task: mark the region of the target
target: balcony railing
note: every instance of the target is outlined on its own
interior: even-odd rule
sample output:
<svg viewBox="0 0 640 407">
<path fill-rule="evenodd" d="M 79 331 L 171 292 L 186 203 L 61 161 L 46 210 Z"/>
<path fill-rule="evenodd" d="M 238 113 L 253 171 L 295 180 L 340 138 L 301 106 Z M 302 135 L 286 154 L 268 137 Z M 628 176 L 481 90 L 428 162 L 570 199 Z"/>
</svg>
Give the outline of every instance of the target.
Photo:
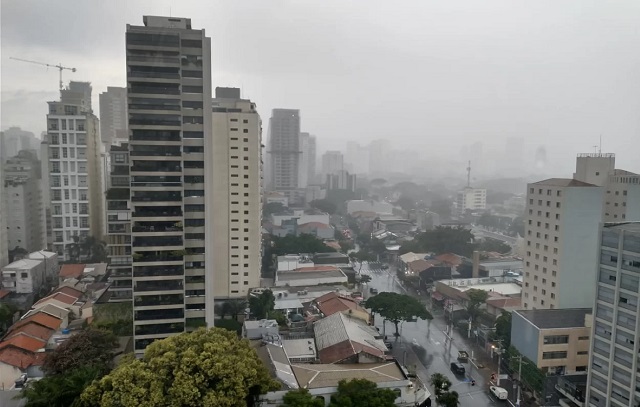
<svg viewBox="0 0 640 407">
<path fill-rule="evenodd" d="M 134 239 L 133 246 L 136 247 L 141 247 L 164 246 L 182 246 L 184 241 L 180 238 L 174 237 L 169 237 L 161 236 L 153 237 L 147 236 L 149 237 L 138 238 Z"/>
<path fill-rule="evenodd" d="M 158 208 L 160 209 L 156 211 L 139 211 L 133 212 L 132 216 L 135 217 L 178 217 L 183 216 L 182 211 L 178 211 L 162 210 L 162 208 Z"/>
<path fill-rule="evenodd" d="M 159 324 L 139 325 L 135 326 L 135 335 L 158 335 L 184 332 L 184 323 L 174 323 L 172 324 Z"/>
<path fill-rule="evenodd" d="M 183 266 L 161 265 L 163 266 L 139 266 L 134 268 L 134 277 L 146 277 L 169 276 L 182 276 L 184 272 Z"/>
<path fill-rule="evenodd" d="M 132 231 L 135 232 L 178 232 L 183 230 L 183 227 L 179 226 L 171 226 L 155 225 L 150 226 L 133 226 Z"/>
<path fill-rule="evenodd" d="M 134 306 L 149 306 L 172 305 L 178 305 L 184 303 L 184 294 L 161 294 L 159 295 L 144 295 L 136 296 L 134 300 Z"/>
</svg>

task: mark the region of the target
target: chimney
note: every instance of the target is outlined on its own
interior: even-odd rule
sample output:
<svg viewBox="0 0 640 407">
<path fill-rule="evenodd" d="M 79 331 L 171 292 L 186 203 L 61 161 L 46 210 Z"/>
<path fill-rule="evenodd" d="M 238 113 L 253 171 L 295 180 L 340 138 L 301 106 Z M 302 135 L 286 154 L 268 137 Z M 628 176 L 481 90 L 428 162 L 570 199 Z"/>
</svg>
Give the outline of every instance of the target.
<svg viewBox="0 0 640 407">
<path fill-rule="evenodd" d="M 479 278 L 479 270 L 480 256 L 480 252 L 476 250 L 476 251 L 473 252 L 472 261 L 473 261 L 472 266 L 472 278 Z"/>
</svg>

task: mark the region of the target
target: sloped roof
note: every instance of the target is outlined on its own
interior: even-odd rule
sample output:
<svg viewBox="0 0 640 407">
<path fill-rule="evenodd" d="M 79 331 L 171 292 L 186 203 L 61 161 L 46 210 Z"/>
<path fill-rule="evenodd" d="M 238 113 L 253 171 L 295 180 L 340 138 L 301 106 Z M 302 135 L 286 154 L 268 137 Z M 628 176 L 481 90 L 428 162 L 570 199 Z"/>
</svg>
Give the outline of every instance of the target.
<svg viewBox="0 0 640 407">
<path fill-rule="evenodd" d="M 56 300 L 65 304 L 71 305 L 78 301 L 79 296 L 69 295 L 62 292 L 55 292 L 55 293 L 43 298 L 34 304 L 34 306 L 45 303 L 50 300 Z"/>
<path fill-rule="evenodd" d="M 11 338 L 17 335 L 23 334 L 41 340 L 48 341 L 56 330 L 51 329 L 41 325 L 34 322 L 29 322 L 28 324 L 23 324 L 19 327 L 10 331 L 5 337 L 5 339 Z"/>
<path fill-rule="evenodd" d="M 44 327 L 55 330 L 58 329 L 62 322 L 60 318 L 54 316 L 43 312 L 38 312 L 34 314 L 20 321 L 19 321 L 10 328 L 10 331 L 17 329 L 26 324 L 33 322 L 38 324 Z"/>
<path fill-rule="evenodd" d="M 85 266 L 84 264 L 64 264 L 61 268 L 59 274 L 60 278 L 78 278 L 82 276 Z"/>
<path fill-rule="evenodd" d="M 67 286 L 61 286 L 55 290 L 54 293 L 62 293 L 73 297 L 80 298 L 83 294 L 83 292 L 73 287 Z"/>
<path fill-rule="evenodd" d="M 519 308 L 522 304 L 521 297 L 511 298 L 513 297 L 501 297 L 499 298 L 491 298 L 486 300 L 486 304 L 494 307 L 500 309 Z"/>
<path fill-rule="evenodd" d="M 323 229 L 327 229 L 331 228 L 330 225 L 320 222 L 307 222 L 309 223 L 305 223 L 298 225 L 298 228 L 306 229 L 307 228 L 312 229 L 310 228 Z"/>
<path fill-rule="evenodd" d="M 12 292 L 6 289 L 2 288 L 0 290 L 0 299 L 4 298 L 10 294 Z"/>
<path fill-rule="evenodd" d="M 329 316 L 339 312 L 351 310 L 357 310 L 367 312 L 364 308 L 360 307 L 354 299 L 338 295 L 336 292 L 331 292 L 317 298 L 315 301 L 319 310 L 326 316 Z"/>
<path fill-rule="evenodd" d="M 439 261 L 419 259 L 421 260 L 416 260 L 409 263 L 408 264 L 409 269 L 414 273 L 418 273 L 438 265 Z"/>
<path fill-rule="evenodd" d="M 361 379 L 365 379 L 377 383 L 401 381 L 407 379 L 398 365 L 394 361 L 382 363 L 350 364 L 290 364 L 300 388 L 306 388 L 310 389 L 330 387 L 337 387 L 340 380 Z"/>
<path fill-rule="evenodd" d="M 462 263 L 463 257 L 453 253 L 445 253 L 434 257 L 438 260 L 448 264 L 452 266 L 458 266 Z"/>
<path fill-rule="evenodd" d="M 429 254 L 425 253 L 418 253 L 408 252 L 400 256 L 400 259 L 405 263 L 409 263 L 413 261 L 418 260 L 425 259 L 425 257 Z"/>
<path fill-rule="evenodd" d="M 32 352 L 34 352 L 45 347 L 46 341 L 41 340 L 33 338 L 23 333 L 20 333 L 4 341 L 0 342 L 0 349 L 11 346 L 17 348 Z"/>
<path fill-rule="evenodd" d="M 43 364 L 45 356 L 44 352 L 35 353 L 12 347 L 7 347 L 0 350 L 0 362 L 19 368 L 23 370 L 31 366 L 39 366 Z"/>
<path fill-rule="evenodd" d="M 375 339 L 380 335 L 374 327 L 368 325 L 363 321 L 359 319 L 349 317 L 342 313 L 338 312 L 314 323 L 314 329 L 319 358 L 322 363 L 335 363 L 362 352 L 370 354 L 384 359 L 387 348 L 382 339 Z"/>
<path fill-rule="evenodd" d="M 565 178 L 551 178 L 544 180 L 540 181 L 530 184 L 533 185 L 542 185 L 562 187 L 596 187 L 596 185 L 577 180 L 573 179 Z"/>
</svg>

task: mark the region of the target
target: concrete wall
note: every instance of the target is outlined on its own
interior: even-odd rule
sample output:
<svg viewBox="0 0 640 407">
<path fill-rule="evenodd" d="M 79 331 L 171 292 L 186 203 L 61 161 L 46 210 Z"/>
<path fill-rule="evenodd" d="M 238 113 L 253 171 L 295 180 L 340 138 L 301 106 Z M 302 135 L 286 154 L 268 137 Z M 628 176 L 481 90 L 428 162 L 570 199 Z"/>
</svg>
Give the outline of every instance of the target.
<svg viewBox="0 0 640 407">
<path fill-rule="evenodd" d="M 582 366 L 586 368 L 589 364 L 589 354 L 578 355 L 578 352 L 589 352 L 590 340 L 580 340 L 579 337 L 590 337 L 591 327 L 576 327 L 574 328 L 548 329 L 540 331 L 538 342 L 537 366 L 543 369 L 547 368 L 553 371 L 555 366 L 565 366 L 565 373 L 576 373 L 576 367 Z M 569 342 L 566 344 L 544 344 L 544 337 L 553 335 L 569 335 Z M 559 359 L 543 359 L 543 352 L 567 351 L 567 358 Z"/>
<path fill-rule="evenodd" d="M 511 341 L 511 345 L 515 347 L 522 355 L 533 361 L 537 361 L 538 359 L 540 343 L 540 330 L 516 311 L 512 313 Z"/>
<path fill-rule="evenodd" d="M 11 365 L 0 362 L 0 390 L 9 390 L 15 384 L 15 380 L 17 380 L 23 372 L 19 369 Z"/>
</svg>

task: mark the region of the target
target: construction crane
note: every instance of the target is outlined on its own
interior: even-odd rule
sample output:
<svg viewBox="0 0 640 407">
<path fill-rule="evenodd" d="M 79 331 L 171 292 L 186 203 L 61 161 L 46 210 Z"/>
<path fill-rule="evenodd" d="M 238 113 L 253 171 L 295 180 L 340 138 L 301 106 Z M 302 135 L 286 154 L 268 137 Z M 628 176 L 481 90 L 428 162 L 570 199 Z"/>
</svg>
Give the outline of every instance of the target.
<svg viewBox="0 0 640 407">
<path fill-rule="evenodd" d="M 23 62 L 31 63 L 44 66 L 53 68 L 57 68 L 59 71 L 59 87 L 61 92 L 63 89 L 62 71 L 65 70 L 69 70 L 72 72 L 76 72 L 76 68 L 72 68 L 63 66 L 60 64 L 56 65 L 50 64 L 34 61 L 23 59 L 12 57 L 9 58 L 11 59 Z"/>
</svg>

